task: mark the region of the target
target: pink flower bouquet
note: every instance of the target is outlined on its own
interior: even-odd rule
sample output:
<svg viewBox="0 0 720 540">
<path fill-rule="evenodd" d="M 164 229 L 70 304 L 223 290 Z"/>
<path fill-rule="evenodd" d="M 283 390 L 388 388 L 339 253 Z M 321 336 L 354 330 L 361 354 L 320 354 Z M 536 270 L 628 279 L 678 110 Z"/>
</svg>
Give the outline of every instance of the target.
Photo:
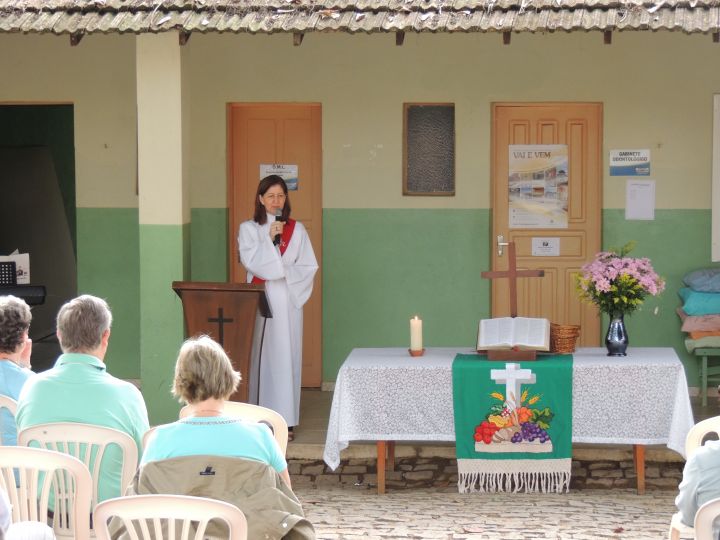
<svg viewBox="0 0 720 540">
<path fill-rule="evenodd" d="M 649 258 L 634 258 L 625 256 L 634 248 L 634 242 L 630 242 L 623 247 L 619 253 L 613 250 L 598 253 L 593 261 L 583 266 L 580 273 L 576 277 L 576 285 L 581 300 L 597 305 L 600 311 L 615 316 L 631 313 L 640 307 L 647 295 L 657 295 L 665 289 L 665 282 L 654 270 Z"/>
</svg>

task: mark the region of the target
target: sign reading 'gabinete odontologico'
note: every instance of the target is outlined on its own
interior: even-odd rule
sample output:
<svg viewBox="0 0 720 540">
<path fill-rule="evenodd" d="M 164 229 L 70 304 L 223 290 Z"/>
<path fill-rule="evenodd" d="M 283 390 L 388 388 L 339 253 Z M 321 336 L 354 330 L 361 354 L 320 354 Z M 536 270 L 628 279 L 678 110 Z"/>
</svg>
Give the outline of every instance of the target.
<svg viewBox="0 0 720 540">
<path fill-rule="evenodd" d="M 650 167 L 651 161 L 649 149 L 626 150 L 610 150 L 609 162 L 610 168 L 610 176 L 650 176 Z"/>
</svg>

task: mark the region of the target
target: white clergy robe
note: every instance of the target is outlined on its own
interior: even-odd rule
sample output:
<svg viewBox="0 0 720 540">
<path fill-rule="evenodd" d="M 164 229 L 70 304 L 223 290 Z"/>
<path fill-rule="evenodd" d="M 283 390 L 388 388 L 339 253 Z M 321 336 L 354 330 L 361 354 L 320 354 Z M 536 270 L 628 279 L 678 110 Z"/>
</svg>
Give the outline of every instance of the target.
<svg viewBox="0 0 720 540">
<path fill-rule="evenodd" d="M 266 223 L 262 226 L 251 219 L 240 224 L 238 243 L 241 262 L 248 271 L 247 282 L 251 282 L 254 276 L 264 279 L 266 292 L 273 317 L 266 320 L 260 363 L 259 384 L 259 404 L 279 412 L 290 426 L 298 425 L 299 417 L 302 359 L 303 316 L 302 309 L 312 292 L 314 276 L 318 266 L 306 229 L 300 222 L 296 222 L 294 231 L 283 255 L 278 247 L 273 245 L 269 232 L 270 225 L 275 221 L 275 216 L 268 214 Z M 250 377 L 250 396 L 254 395 L 254 380 Z"/>
</svg>

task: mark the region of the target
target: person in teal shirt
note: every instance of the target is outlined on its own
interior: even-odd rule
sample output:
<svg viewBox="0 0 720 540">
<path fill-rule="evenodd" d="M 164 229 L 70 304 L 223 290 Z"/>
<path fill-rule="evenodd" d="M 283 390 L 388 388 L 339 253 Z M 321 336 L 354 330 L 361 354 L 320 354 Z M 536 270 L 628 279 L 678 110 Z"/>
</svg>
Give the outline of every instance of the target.
<svg viewBox="0 0 720 540">
<path fill-rule="evenodd" d="M 0 296 L 0 394 L 7 396 L 17 401 L 21 390 L 26 381 L 34 374 L 30 369 L 30 360 L 32 348 L 32 342 L 28 335 L 32 316 L 30 309 L 24 300 L 11 295 Z M 3 408 L 0 414 L 2 445 L 7 446 L 13 446 L 17 444 L 17 433 L 15 419 L 7 409 Z"/>
<path fill-rule="evenodd" d="M 290 479 L 285 458 L 270 429 L 266 424 L 245 421 L 239 418 L 224 414 L 223 405 L 235 391 L 240 381 L 240 375 L 236 372 L 222 347 L 208 336 L 201 336 L 186 341 L 182 346 L 177 360 L 172 392 L 180 401 L 188 404 L 189 415 L 176 422 L 155 428 L 149 438 L 140 464 L 177 457 L 197 455 L 208 455 L 252 459 L 272 466 L 289 487 Z"/>
<path fill-rule="evenodd" d="M 60 310 L 57 317 L 57 334 L 63 354 L 58 358 L 53 368 L 37 375 L 27 382 L 20 393 L 16 419 L 18 430 L 40 424 L 56 422 L 74 422 L 98 425 L 112 428 L 125 432 L 134 439 L 138 449 L 138 456 L 142 455 L 142 437 L 149 427 L 146 405 L 139 390 L 131 383 L 115 378 L 107 372 L 104 361 L 109 341 L 112 316 L 107 303 L 101 299 L 87 294 L 69 301 Z M 124 493 L 126 486 L 120 486 L 122 459 L 120 449 L 111 445 L 106 451 L 101 464 L 98 491 L 98 501 L 120 496 Z"/>
</svg>

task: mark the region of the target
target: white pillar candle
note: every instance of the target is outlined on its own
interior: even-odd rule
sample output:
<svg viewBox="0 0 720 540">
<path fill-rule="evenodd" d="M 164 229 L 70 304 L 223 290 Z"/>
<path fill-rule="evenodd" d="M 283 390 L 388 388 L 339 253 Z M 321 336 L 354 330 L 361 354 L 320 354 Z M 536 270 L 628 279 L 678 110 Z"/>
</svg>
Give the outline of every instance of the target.
<svg viewBox="0 0 720 540">
<path fill-rule="evenodd" d="M 421 351 L 423 347 L 422 346 L 422 320 L 416 316 L 410 320 L 410 349 L 414 351 Z"/>
</svg>

